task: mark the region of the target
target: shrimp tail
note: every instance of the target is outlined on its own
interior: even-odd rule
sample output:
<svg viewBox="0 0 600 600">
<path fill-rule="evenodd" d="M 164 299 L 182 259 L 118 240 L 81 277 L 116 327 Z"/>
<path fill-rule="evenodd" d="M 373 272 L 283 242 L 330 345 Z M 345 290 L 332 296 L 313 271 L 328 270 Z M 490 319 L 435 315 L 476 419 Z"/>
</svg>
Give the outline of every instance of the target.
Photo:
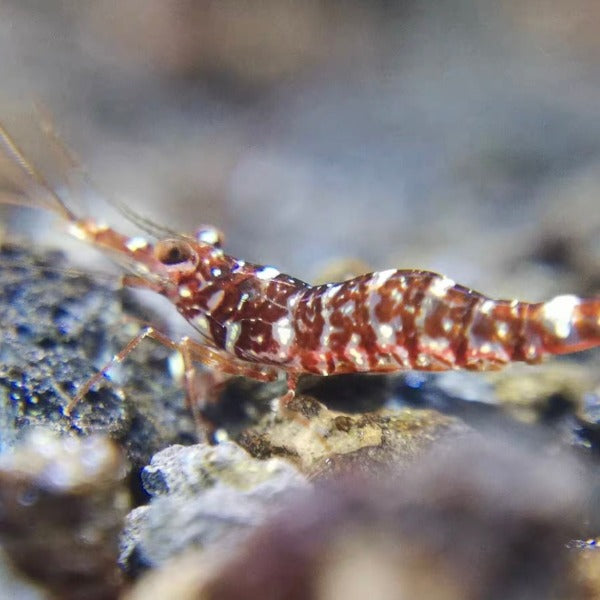
<svg viewBox="0 0 600 600">
<path fill-rule="evenodd" d="M 566 354 L 585 350 L 600 346 L 600 297 L 592 298 L 582 298 L 572 295 L 563 295 L 536 306 L 534 317 L 543 330 L 544 349 L 547 354 Z"/>
</svg>

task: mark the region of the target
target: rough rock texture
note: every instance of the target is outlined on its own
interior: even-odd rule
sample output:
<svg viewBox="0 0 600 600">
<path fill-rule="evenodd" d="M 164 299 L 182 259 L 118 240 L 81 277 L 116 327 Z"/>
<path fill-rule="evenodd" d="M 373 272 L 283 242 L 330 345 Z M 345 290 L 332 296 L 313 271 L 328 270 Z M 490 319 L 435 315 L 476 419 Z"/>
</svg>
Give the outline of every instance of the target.
<svg viewBox="0 0 600 600">
<path fill-rule="evenodd" d="M 152 454 L 169 443 L 194 439 L 194 426 L 184 410 L 182 389 L 168 376 L 167 361 L 168 353 L 162 347 L 149 343 L 139 348 L 110 373 L 119 383 L 106 379 L 78 403 L 70 419 L 64 415 L 64 409 L 78 388 L 94 374 L 139 331 L 140 324 L 123 307 L 123 296 L 115 288 L 95 282 L 92 277 L 69 272 L 61 254 L 56 252 L 33 252 L 23 246 L 3 244 L 0 248 L 0 405 L 0 449 L 11 447 L 30 428 L 42 425 L 57 432 L 77 434 L 104 433 L 123 444 L 132 463 L 142 465 L 148 462 Z"/>
<path fill-rule="evenodd" d="M 395 468 L 413 462 L 427 447 L 437 442 L 449 443 L 470 430 L 460 420 L 429 410 L 380 410 L 375 412 L 352 414 L 330 410 L 309 396 L 299 396 L 283 411 L 268 413 L 257 425 L 242 432 L 237 441 L 252 455 L 262 459 L 277 456 L 281 456 L 294 463 L 313 478 L 321 478 L 348 473 L 379 473 L 384 478 L 389 467 Z"/>
<path fill-rule="evenodd" d="M 129 496 L 125 481 L 127 469 L 121 453 L 114 444 L 103 438 L 92 435 L 83 439 L 56 436 L 48 431 L 33 431 L 11 452 L 4 452 L 0 458 L 0 542 L 5 553 L 19 570 L 57 597 L 68 599 L 101 599 L 114 597 L 122 584 L 121 574 L 116 565 L 118 550 L 118 536 L 124 516 L 129 506 Z"/>
<path fill-rule="evenodd" d="M 269 514 L 280 509 L 308 485 L 307 480 L 290 464 L 280 459 L 256 460 L 232 442 L 224 442 L 216 446 L 201 444 L 189 447 L 172 446 L 158 453 L 142 474 L 145 489 L 152 497 L 149 505 L 138 507 L 129 515 L 122 542 L 121 562 L 129 571 L 162 564 L 185 550 L 217 546 L 230 548 L 251 530 L 266 519 Z"/>
</svg>

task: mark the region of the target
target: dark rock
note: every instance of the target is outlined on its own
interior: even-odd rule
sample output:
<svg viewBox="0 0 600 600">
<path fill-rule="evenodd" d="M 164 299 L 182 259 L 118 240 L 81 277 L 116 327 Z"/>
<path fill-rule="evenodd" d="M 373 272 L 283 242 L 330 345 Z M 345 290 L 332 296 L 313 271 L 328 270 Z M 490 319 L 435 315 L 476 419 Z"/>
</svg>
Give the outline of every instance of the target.
<svg viewBox="0 0 600 600">
<path fill-rule="evenodd" d="M 70 418 L 65 416 L 64 409 L 79 388 L 136 334 L 141 326 L 134 314 L 123 310 L 123 293 L 95 281 L 91 276 L 71 273 L 58 252 L 36 254 L 23 246 L 6 244 L 0 247 L 0 381 L 0 445 L 3 450 L 12 446 L 30 429 L 42 425 L 59 433 L 79 434 L 103 433 L 120 442 L 125 448 L 132 463 L 141 466 L 147 463 L 154 452 L 170 443 L 194 440 L 194 427 L 184 408 L 182 387 L 172 380 L 167 369 L 168 350 L 151 342 L 141 345 L 96 386 L 77 405 Z"/>
</svg>

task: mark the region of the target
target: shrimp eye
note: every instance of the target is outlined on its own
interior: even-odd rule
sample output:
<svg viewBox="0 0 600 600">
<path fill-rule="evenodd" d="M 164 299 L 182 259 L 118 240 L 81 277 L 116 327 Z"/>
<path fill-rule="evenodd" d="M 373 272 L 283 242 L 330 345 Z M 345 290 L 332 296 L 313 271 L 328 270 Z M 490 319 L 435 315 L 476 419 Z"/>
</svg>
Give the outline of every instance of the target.
<svg viewBox="0 0 600 600">
<path fill-rule="evenodd" d="M 194 251 L 187 242 L 180 240 L 165 240 L 157 243 L 155 247 L 155 256 L 163 265 L 170 266 L 179 265 L 188 262 L 195 262 L 196 258 Z"/>
</svg>

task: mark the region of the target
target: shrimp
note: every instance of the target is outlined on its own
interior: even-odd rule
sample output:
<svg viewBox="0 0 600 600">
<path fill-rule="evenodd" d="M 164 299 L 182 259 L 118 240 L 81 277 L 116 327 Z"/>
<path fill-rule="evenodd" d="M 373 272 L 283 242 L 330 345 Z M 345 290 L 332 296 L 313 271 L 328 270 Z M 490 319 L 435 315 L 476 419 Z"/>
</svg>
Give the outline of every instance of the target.
<svg viewBox="0 0 600 600">
<path fill-rule="evenodd" d="M 175 341 L 152 327 L 145 327 L 112 361 L 121 361 L 146 337 L 153 338 L 182 353 L 184 366 L 187 402 L 193 405 L 195 361 L 222 372 L 270 382 L 284 372 L 289 388 L 282 401 L 292 400 L 298 377 L 303 374 L 331 375 L 360 372 L 385 373 L 409 370 L 434 371 L 461 369 L 476 371 L 496 370 L 512 362 L 538 363 L 547 355 L 567 354 L 600 346 L 600 297 L 584 298 L 564 294 L 545 302 L 531 303 L 514 300 L 495 300 L 458 284 L 443 275 L 427 271 L 393 269 L 367 274 L 345 281 L 314 286 L 283 273 L 273 267 L 249 263 L 226 254 L 222 249 L 223 235 L 212 226 L 202 226 L 193 234 L 172 233 L 153 242 L 141 236 L 126 236 L 97 221 L 76 216 L 30 164 L 5 129 L 0 124 L 0 142 L 17 165 L 37 184 L 45 188 L 47 198 L 36 205 L 53 211 L 65 223 L 68 233 L 108 254 L 125 268 L 124 285 L 151 290 L 167 298 L 178 312 L 196 330 L 196 337 Z M 106 371 L 109 365 L 81 387 L 67 409 L 67 415 Z M 15 200 L 21 204 L 36 204 L 31 198 Z M 159 234 L 167 229 L 156 226 L 152 229 Z"/>
</svg>

